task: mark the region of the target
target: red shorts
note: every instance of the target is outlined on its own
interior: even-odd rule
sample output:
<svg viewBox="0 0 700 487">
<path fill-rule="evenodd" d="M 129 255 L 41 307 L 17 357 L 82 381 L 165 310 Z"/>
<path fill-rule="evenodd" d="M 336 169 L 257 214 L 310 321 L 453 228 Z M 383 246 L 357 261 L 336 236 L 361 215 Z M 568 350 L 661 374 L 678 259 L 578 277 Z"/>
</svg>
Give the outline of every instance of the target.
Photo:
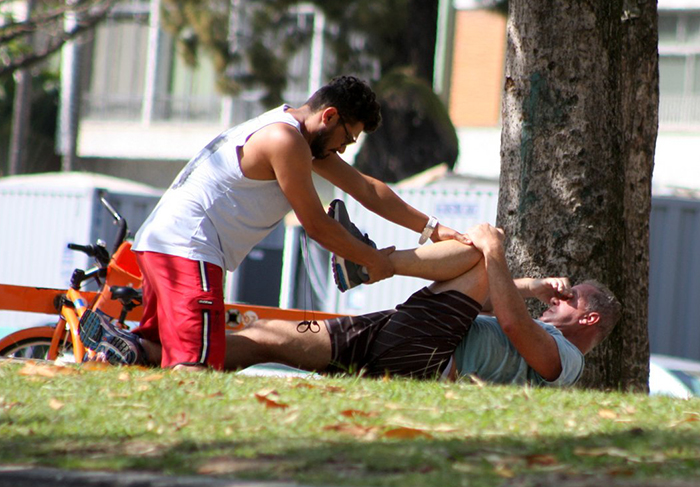
<svg viewBox="0 0 700 487">
<path fill-rule="evenodd" d="M 225 317 L 223 293 L 223 270 L 214 264 L 153 252 L 136 252 L 137 260 L 143 276 L 144 311 L 140 326 L 133 331 L 147 340 L 161 343 L 162 349 L 161 367 L 171 367 L 179 364 L 188 365 L 204 365 L 219 370 L 223 369 L 225 350 Z"/>
</svg>

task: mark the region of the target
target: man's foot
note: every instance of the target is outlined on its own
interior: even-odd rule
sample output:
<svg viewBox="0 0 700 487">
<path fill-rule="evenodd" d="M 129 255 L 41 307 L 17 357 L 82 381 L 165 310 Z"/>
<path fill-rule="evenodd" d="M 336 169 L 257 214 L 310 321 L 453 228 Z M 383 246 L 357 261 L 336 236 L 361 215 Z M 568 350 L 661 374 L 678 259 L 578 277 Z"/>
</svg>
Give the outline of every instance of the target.
<svg viewBox="0 0 700 487">
<path fill-rule="evenodd" d="M 369 280 L 369 276 L 366 270 L 363 266 L 347 260 L 335 254 L 332 254 L 332 266 L 334 279 L 337 286 L 342 293 Z M 340 223 L 349 233 L 368 245 L 376 249 L 376 244 L 369 238 L 367 234 L 363 234 L 350 220 L 346 207 L 342 200 L 336 199 L 331 202 L 328 212 L 328 215 Z"/>
<path fill-rule="evenodd" d="M 86 310 L 80 320 L 79 334 L 82 342 L 89 349 L 96 352 L 99 359 L 106 361 L 114 365 L 137 365 L 146 363 L 146 354 L 139 340 L 138 336 L 126 330 L 120 329 L 109 322 L 98 313 Z"/>
</svg>

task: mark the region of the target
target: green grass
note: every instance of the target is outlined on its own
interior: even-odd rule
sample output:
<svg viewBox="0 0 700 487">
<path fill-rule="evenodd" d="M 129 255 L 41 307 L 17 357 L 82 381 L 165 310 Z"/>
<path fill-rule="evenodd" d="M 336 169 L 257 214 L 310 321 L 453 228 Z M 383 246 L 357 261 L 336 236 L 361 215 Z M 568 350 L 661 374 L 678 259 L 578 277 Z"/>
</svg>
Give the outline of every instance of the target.
<svg viewBox="0 0 700 487">
<path fill-rule="evenodd" d="M 478 485 L 572 485 L 577 478 L 600 478 L 600 486 L 622 481 L 635 485 L 666 479 L 700 480 L 700 402 L 631 394 L 486 386 L 469 383 L 448 384 L 397 379 L 326 378 L 318 379 L 248 377 L 219 373 L 179 373 L 156 370 L 108 368 L 103 370 L 70 369 L 74 374 L 57 373 L 59 369 L 0 361 L 0 463 L 51 466 L 69 469 L 141 470 L 172 474 L 202 474 L 251 479 L 274 479 L 326 485 L 439 486 Z M 269 400 L 268 406 L 256 394 Z"/>
</svg>

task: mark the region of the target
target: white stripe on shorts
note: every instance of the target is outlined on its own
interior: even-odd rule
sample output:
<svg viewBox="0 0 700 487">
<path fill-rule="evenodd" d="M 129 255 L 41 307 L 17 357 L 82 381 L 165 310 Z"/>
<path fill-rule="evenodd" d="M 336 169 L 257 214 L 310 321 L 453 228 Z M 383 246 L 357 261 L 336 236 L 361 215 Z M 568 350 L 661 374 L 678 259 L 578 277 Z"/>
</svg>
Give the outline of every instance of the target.
<svg viewBox="0 0 700 487">
<path fill-rule="evenodd" d="M 209 327 L 210 311 L 203 311 L 202 316 L 202 350 L 200 358 L 200 363 L 205 364 L 207 359 Z"/>
<path fill-rule="evenodd" d="M 201 281 L 202 291 L 207 292 L 209 291 L 209 285 L 207 277 L 206 268 L 206 263 L 203 261 L 199 261 L 199 266 Z"/>
</svg>

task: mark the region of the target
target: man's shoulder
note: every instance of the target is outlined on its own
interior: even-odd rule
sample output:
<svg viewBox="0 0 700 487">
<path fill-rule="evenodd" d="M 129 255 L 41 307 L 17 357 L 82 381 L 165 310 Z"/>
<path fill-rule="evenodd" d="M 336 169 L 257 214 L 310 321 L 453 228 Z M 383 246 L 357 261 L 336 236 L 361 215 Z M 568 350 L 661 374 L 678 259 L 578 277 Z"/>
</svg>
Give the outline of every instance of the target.
<svg viewBox="0 0 700 487">
<path fill-rule="evenodd" d="M 249 136 L 246 142 L 246 147 L 250 150 L 264 154 L 270 155 L 277 154 L 284 154 L 287 158 L 293 154 L 297 154 L 302 155 L 311 160 L 311 154 L 309 146 L 298 127 L 286 121 L 280 120 L 275 120 L 263 125 Z"/>
</svg>

